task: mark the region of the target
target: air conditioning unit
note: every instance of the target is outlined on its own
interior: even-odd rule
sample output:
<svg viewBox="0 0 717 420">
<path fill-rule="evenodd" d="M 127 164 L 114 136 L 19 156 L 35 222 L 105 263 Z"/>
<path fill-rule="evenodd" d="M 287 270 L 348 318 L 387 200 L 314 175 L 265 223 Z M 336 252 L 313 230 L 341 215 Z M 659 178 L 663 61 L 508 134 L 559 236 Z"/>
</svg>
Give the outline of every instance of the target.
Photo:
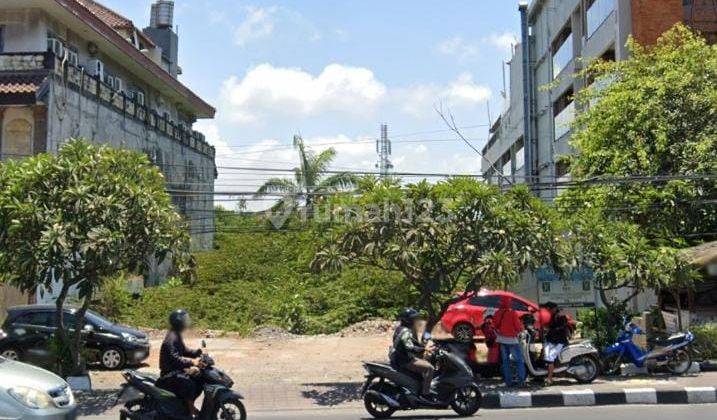
<svg viewBox="0 0 717 420">
<path fill-rule="evenodd" d="M 104 80 L 104 64 L 101 60 L 93 59 L 88 64 L 88 68 L 87 70 L 89 74 L 96 77 L 100 80 Z"/>
<path fill-rule="evenodd" d="M 48 45 L 47 46 L 48 51 L 53 52 L 58 59 L 64 59 L 65 55 L 65 49 L 63 43 L 59 39 L 53 38 L 48 38 L 47 41 Z"/>
<path fill-rule="evenodd" d="M 76 67 L 79 67 L 79 57 L 78 53 L 70 49 L 66 49 L 67 59 L 68 63 Z"/>
<path fill-rule="evenodd" d="M 115 91 L 122 92 L 124 89 L 123 80 L 120 78 L 115 76 L 113 85 L 112 86 Z"/>
</svg>

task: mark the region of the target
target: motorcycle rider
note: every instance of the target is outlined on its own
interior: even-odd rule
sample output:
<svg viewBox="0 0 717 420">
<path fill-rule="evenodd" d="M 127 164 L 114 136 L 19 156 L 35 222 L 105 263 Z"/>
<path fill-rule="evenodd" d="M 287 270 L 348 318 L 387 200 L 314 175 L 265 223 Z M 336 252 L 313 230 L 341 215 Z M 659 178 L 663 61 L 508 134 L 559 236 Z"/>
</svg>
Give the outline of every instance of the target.
<svg viewBox="0 0 717 420">
<path fill-rule="evenodd" d="M 434 367 L 430 362 L 422 358 L 423 353 L 431 353 L 434 349 L 433 345 L 424 346 L 419 335 L 423 328 L 423 318 L 419 312 L 412 308 L 407 308 L 400 313 L 399 318 L 400 324 L 396 329 L 393 336 L 393 348 L 391 354 L 391 363 L 400 368 L 419 374 L 423 377 L 421 396 L 429 401 L 433 399 L 431 392 L 431 384 L 434 374 Z"/>
<path fill-rule="evenodd" d="M 169 320 L 170 327 L 161 346 L 159 361 L 161 376 L 157 382 L 157 386 L 173 393 L 180 399 L 184 401 L 190 414 L 197 415 L 199 412 L 194 405 L 194 401 L 198 398 L 202 391 L 201 382 L 199 378 L 200 369 L 206 366 L 199 357 L 203 354 L 201 349 L 194 350 L 186 347 L 182 336 L 191 326 L 191 320 L 186 310 L 178 309 L 170 313 Z"/>
</svg>

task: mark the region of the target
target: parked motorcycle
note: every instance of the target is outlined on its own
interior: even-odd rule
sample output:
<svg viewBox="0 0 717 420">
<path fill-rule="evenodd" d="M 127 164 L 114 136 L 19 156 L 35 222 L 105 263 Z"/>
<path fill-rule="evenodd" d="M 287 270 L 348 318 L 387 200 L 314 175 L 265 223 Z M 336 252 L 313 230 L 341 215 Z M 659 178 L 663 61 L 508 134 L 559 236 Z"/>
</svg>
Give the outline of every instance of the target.
<svg viewBox="0 0 717 420">
<path fill-rule="evenodd" d="M 233 380 L 222 371 L 214 367 L 215 361 L 205 352 L 201 357 L 205 367 L 200 370 L 201 379 L 203 386 L 204 398 L 200 413 L 197 417 L 193 417 L 188 411 L 185 404 L 172 393 L 156 386 L 157 377 L 133 371 L 124 371 L 123 375 L 126 381 L 118 398 L 127 401 L 120 413 L 120 420 L 213 420 L 217 419 L 246 420 L 247 416 L 245 408 L 242 402 L 243 397 L 231 389 L 234 384 Z M 206 349 L 206 343 L 202 341 L 202 347 Z"/>
<path fill-rule="evenodd" d="M 397 411 L 423 409 L 445 409 L 452 408 L 459 416 L 470 416 L 476 413 L 481 405 L 482 396 L 471 370 L 463 358 L 451 352 L 450 343 L 446 341 L 436 341 L 437 350 L 431 358 L 431 362 L 436 366 L 436 373 L 431 388 L 436 397 L 434 401 L 427 401 L 421 397 L 421 390 L 422 378 L 418 375 L 404 369 L 389 365 L 373 363 L 364 363 L 364 367 L 367 372 L 365 385 L 362 390 L 364 405 L 369 414 L 376 418 L 389 418 Z"/>
<path fill-rule="evenodd" d="M 569 376 L 581 383 L 590 383 L 594 381 L 600 372 L 599 351 L 588 341 L 584 341 L 576 344 L 570 344 L 564 347 L 560 355 L 556 361 L 554 372 L 555 376 L 564 375 Z M 539 334 L 534 329 L 528 328 L 528 331 L 522 333 L 520 339 L 521 350 L 527 368 L 528 374 L 536 378 L 547 377 L 547 364 L 541 356 L 541 352 L 537 346 Z"/>
<path fill-rule="evenodd" d="M 638 367 L 647 366 L 649 371 L 658 366 L 665 366 L 672 374 L 681 375 L 688 371 L 692 363 L 690 345 L 694 340 L 694 336 L 689 330 L 685 333 L 678 333 L 666 338 L 656 338 L 647 340 L 650 346 L 647 351 L 634 343 L 633 339 L 636 334 L 644 334 L 641 328 L 624 318 L 623 323 L 624 327 L 616 342 L 604 349 L 603 372 L 608 375 L 618 374 L 623 362 L 632 363 Z"/>
</svg>

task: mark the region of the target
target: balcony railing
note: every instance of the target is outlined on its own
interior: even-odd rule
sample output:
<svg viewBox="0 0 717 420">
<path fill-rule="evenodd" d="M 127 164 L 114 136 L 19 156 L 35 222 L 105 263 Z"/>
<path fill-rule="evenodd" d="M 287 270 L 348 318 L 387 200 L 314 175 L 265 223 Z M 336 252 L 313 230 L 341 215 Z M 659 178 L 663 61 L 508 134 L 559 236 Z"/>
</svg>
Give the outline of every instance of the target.
<svg viewBox="0 0 717 420">
<path fill-rule="evenodd" d="M 576 112 L 575 105 L 574 101 L 570 103 L 570 104 L 554 117 L 555 133 L 555 140 L 558 140 L 570 132 L 572 123 L 574 121 Z"/>
<path fill-rule="evenodd" d="M 91 76 L 80 68 L 68 63 L 63 67 L 63 63 L 52 52 L 36 53 L 18 53 L 0 54 L 0 72 L 18 72 L 48 70 L 60 77 L 64 77 L 68 84 L 87 96 L 93 97 L 97 100 L 134 119 L 200 153 L 213 158 L 216 154 L 215 148 L 206 142 L 204 135 L 166 117 L 155 110 L 140 104 L 128 96 L 122 91 L 118 91 L 95 76 Z"/>
</svg>

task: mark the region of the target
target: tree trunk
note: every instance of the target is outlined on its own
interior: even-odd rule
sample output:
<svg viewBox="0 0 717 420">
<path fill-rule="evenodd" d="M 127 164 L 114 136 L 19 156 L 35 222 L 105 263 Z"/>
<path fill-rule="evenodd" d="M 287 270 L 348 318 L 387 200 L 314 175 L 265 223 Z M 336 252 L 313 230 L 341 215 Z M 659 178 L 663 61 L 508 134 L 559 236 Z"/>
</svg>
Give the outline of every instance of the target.
<svg viewBox="0 0 717 420">
<path fill-rule="evenodd" d="M 69 346 L 68 340 L 64 326 L 64 303 L 71 286 L 72 285 L 63 281 L 62 289 L 56 301 L 55 325 L 56 329 L 56 337 L 61 347 L 57 349 L 60 353 L 55 355 L 58 358 L 55 361 L 58 372 L 61 376 L 66 375 L 65 369 L 66 365 L 62 359 L 64 356 L 64 349 L 68 348 Z"/>
<path fill-rule="evenodd" d="M 682 309 L 681 301 L 681 297 L 679 291 L 672 290 L 674 291 L 671 291 L 676 304 L 677 310 L 678 324 L 678 328 L 681 332 L 683 330 Z"/>
<path fill-rule="evenodd" d="M 85 315 L 91 302 L 92 296 L 92 292 L 89 295 L 85 297 L 83 304 L 76 314 L 74 329 L 74 335 L 71 347 L 71 351 L 73 362 L 73 370 L 72 375 L 80 375 L 85 374 L 85 367 L 83 366 L 82 353 L 82 335 L 84 331 L 85 319 Z"/>
</svg>

